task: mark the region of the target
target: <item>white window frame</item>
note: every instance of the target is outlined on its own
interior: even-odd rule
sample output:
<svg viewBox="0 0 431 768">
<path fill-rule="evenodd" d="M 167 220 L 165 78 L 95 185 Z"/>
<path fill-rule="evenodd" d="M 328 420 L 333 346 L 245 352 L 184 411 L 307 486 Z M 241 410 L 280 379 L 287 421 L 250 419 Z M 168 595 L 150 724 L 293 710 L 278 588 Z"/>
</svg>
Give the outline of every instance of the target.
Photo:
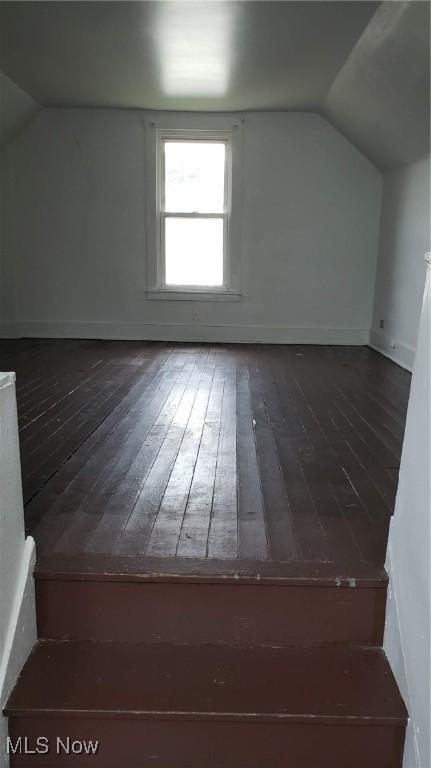
<svg viewBox="0 0 431 768">
<path fill-rule="evenodd" d="M 214 116 L 196 117 L 192 120 L 183 115 L 176 117 L 172 115 L 160 122 L 154 118 L 146 123 L 146 155 L 145 160 L 147 208 L 147 298 L 161 299 L 237 301 L 240 297 L 240 240 L 242 173 L 242 120 L 228 122 Z M 164 207 L 164 151 L 165 141 L 181 141 L 208 142 L 212 141 L 225 143 L 225 199 L 223 212 L 211 214 L 179 212 L 165 212 Z M 165 283 L 164 221 L 168 216 L 190 218 L 224 218 L 223 275 L 223 286 L 172 286 Z"/>
</svg>

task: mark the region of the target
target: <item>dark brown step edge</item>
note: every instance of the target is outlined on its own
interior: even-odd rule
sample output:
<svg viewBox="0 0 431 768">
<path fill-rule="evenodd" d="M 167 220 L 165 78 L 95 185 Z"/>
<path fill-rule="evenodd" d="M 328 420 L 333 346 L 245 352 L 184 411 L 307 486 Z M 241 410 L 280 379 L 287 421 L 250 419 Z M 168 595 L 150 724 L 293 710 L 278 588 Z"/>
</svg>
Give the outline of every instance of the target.
<svg viewBox="0 0 431 768">
<path fill-rule="evenodd" d="M 389 727 L 366 723 L 360 727 L 349 724 L 327 726 L 319 723 L 254 722 L 238 721 L 234 722 L 124 719 L 113 721 L 109 719 L 63 718 L 42 718 L 13 718 L 9 720 L 10 737 L 14 740 L 27 738 L 32 745 L 42 732 L 49 740 L 52 756 L 14 755 L 11 761 L 11 768 L 72 768 L 79 764 L 79 768 L 153 768 L 158 765 L 168 768 L 259 768 L 266 766 L 273 768 L 345 768 L 402 768 L 405 728 L 398 726 Z M 64 744 L 75 739 L 97 742 L 97 752 L 87 756 L 71 754 L 57 753 L 55 747 L 59 737 Z"/>
<path fill-rule="evenodd" d="M 387 589 L 388 577 L 383 566 L 360 562 L 349 565 L 331 562 L 291 561 L 287 562 L 244 560 L 239 559 L 227 560 L 176 558 L 154 558 L 142 556 L 134 556 L 83 554 L 69 555 L 60 553 L 43 556 L 37 563 L 34 576 L 38 580 L 63 580 L 153 582 L 207 583 L 279 585 L 325 587 L 329 586 L 354 588 L 359 587 Z"/>
<path fill-rule="evenodd" d="M 382 568 L 362 565 L 348 571 L 333 563 L 317 564 L 251 561 L 219 561 L 88 556 L 68 556 L 57 555 L 42 559 L 36 570 L 36 594 L 39 638 L 58 639 L 191 643 L 195 642 L 254 645 L 289 645 L 305 643 L 353 643 L 374 646 L 382 645 L 385 617 L 387 576 Z"/>
<path fill-rule="evenodd" d="M 15 718 L 72 718 L 217 721 L 222 722 L 268 722 L 294 724 L 406 726 L 407 712 L 384 652 L 375 648 L 331 646 L 307 646 L 282 648 L 240 647 L 209 645 L 183 646 L 170 644 L 41 641 L 28 660 L 5 708 L 5 715 Z"/>
</svg>

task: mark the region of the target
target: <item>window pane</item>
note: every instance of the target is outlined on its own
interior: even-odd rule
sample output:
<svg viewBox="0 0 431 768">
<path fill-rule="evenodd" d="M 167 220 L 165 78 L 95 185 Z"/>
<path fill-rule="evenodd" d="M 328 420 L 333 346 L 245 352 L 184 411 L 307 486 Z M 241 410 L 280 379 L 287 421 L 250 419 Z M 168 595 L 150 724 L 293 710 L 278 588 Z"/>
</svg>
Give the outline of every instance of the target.
<svg viewBox="0 0 431 768">
<path fill-rule="evenodd" d="M 225 143 L 216 142 L 201 143 L 189 141 L 185 142 L 167 141 L 165 145 L 165 211 L 173 212 L 223 213 L 224 207 Z"/>
<path fill-rule="evenodd" d="M 166 285 L 209 286 L 223 286 L 223 233 L 224 223 L 223 219 L 198 219 L 169 217 L 165 219 L 165 253 Z"/>
</svg>

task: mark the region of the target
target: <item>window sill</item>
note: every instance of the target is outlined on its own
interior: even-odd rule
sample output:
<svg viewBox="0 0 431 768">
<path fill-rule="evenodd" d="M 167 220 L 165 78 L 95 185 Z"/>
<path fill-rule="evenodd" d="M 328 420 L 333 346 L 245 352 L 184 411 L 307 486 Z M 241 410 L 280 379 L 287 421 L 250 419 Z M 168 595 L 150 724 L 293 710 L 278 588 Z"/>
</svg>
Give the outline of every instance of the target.
<svg viewBox="0 0 431 768">
<path fill-rule="evenodd" d="M 146 298 L 153 300 L 193 301 L 219 301 L 238 302 L 241 298 L 241 293 L 223 290 L 205 291 L 183 290 L 159 289 L 146 290 Z"/>
</svg>

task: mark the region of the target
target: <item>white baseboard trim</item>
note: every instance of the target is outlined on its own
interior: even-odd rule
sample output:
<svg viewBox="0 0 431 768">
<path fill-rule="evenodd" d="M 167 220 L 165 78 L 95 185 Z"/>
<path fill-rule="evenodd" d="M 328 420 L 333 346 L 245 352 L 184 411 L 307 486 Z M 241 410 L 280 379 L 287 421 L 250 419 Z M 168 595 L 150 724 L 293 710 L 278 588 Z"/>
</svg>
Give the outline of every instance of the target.
<svg viewBox="0 0 431 768">
<path fill-rule="evenodd" d="M 410 345 L 401 342 L 390 337 L 380 330 L 371 329 L 370 334 L 369 346 L 382 354 L 405 369 L 411 372 L 413 367 L 415 352 L 415 348 Z"/>
<path fill-rule="evenodd" d="M 46 322 L 22 322 L 17 324 L 18 336 L 39 338 L 76 338 L 126 340 L 233 343 L 320 344 L 349 345 L 367 345 L 369 340 L 369 330 L 360 328 L 329 328 L 258 325 L 242 326 L 234 325 L 166 324 L 107 322 L 78 322 L 68 323 Z"/>
<path fill-rule="evenodd" d="M 12 609 L 10 620 L 7 628 L 2 658 L 0 667 L 0 768 L 6 768 L 8 764 L 8 756 L 6 752 L 7 719 L 1 715 L 2 710 L 23 666 L 37 639 L 35 602 L 33 574 L 36 556 L 34 539 L 29 536 L 25 541 Z"/>
</svg>

